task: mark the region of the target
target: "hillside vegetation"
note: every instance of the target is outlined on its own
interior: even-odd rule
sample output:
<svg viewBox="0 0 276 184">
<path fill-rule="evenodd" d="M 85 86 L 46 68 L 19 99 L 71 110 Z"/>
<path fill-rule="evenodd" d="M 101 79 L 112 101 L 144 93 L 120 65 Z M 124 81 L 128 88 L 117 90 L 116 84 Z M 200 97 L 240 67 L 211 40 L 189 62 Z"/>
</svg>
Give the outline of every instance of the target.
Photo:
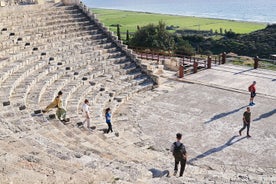
<svg viewBox="0 0 276 184">
<path fill-rule="evenodd" d="M 188 55 L 201 54 L 210 55 L 215 54 L 219 54 L 223 52 L 233 52 L 238 54 L 252 57 L 257 56 L 268 59 L 270 54 L 275 54 L 276 50 L 276 25 L 267 25 L 263 23 L 241 22 L 228 20 L 203 18 L 180 16 L 147 13 L 127 11 L 99 9 L 91 9 L 103 23 L 116 33 L 120 30 L 120 38 L 125 41 L 125 43 L 135 47 L 146 48 L 163 51 L 173 51 L 178 54 Z M 160 22 L 165 25 L 160 26 Z"/>
<path fill-rule="evenodd" d="M 214 40 L 208 39 L 204 40 L 200 43 L 196 43 L 201 45 L 203 51 L 204 50 L 209 50 L 214 53 L 228 52 L 232 52 L 236 53 L 240 55 L 253 56 L 251 57 L 257 56 L 261 57 L 268 58 L 270 54 L 275 54 L 276 50 L 276 24 L 272 25 L 268 25 L 265 29 L 263 29 L 247 34 L 241 34 L 229 33 L 225 35 L 222 39 L 218 40 Z"/>
</svg>

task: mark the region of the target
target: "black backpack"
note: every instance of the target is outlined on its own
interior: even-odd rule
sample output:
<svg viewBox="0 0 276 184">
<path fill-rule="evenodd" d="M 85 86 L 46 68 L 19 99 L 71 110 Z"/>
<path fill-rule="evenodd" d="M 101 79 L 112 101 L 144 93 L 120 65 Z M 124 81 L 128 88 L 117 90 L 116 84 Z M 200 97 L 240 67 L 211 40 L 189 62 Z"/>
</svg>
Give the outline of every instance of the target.
<svg viewBox="0 0 276 184">
<path fill-rule="evenodd" d="M 174 143 L 174 148 L 173 155 L 175 158 L 182 159 L 183 158 L 183 154 L 182 149 L 183 144 L 181 142 L 179 146 L 178 147 L 175 141 Z"/>
</svg>

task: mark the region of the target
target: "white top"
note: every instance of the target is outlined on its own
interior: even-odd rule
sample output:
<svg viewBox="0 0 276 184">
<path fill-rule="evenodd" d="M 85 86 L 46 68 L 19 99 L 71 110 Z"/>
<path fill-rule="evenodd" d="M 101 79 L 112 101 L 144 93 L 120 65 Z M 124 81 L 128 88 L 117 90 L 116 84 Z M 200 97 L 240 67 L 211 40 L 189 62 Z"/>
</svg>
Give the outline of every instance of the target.
<svg viewBox="0 0 276 184">
<path fill-rule="evenodd" d="M 84 103 L 82 107 L 83 115 L 85 118 L 86 116 L 86 111 L 89 115 L 89 106 L 88 105 Z"/>
</svg>

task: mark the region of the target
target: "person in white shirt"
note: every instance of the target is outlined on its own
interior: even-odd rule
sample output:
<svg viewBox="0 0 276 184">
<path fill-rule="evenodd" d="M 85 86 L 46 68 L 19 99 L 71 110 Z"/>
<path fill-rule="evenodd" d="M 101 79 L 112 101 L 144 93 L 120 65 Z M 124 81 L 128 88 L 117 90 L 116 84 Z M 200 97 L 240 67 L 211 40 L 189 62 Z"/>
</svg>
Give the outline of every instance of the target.
<svg viewBox="0 0 276 184">
<path fill-rule="evenodd" d="M 85 123 L 86 121 L 87 123 L 87 128 L 90 129 L 90 122 L 89 107 L 89 102 L 86 98 L 82 107 L 83 116 L 85 119 L 83 122 L 83 126 Z"/>
</svg>

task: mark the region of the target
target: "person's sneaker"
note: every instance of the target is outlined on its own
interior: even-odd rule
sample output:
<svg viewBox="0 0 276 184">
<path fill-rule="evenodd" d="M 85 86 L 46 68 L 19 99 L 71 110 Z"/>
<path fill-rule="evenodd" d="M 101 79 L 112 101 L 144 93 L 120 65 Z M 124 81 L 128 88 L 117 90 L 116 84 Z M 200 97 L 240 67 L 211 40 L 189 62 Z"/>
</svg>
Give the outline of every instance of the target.
<svg viewBox="0 0 276 184">
<path fill-rule="evenodd" d="M 176 176 L 177 172 L 176 170 L 173 174 L 173 176 Z"/>
<path fill-rule="evenodd" d="M 249 106 L 253 106 L 252 101 L 251 103 L 250 101 Z"/>
<path fill-rule="evenodd" d="M 78 127 L 82 127 L 83 126 L 83 122 L 78 122 L 77 125 Z"/>
<path fill-rule="evenodd" d="M 239 133 L 240 137 L 242 135 L 240 130 Z"/>
<path fill-rule="evenodd" d="M 252 105 L 255 105 L 254 101 L 253 103 L 252 101 Z"/>
</svg>

